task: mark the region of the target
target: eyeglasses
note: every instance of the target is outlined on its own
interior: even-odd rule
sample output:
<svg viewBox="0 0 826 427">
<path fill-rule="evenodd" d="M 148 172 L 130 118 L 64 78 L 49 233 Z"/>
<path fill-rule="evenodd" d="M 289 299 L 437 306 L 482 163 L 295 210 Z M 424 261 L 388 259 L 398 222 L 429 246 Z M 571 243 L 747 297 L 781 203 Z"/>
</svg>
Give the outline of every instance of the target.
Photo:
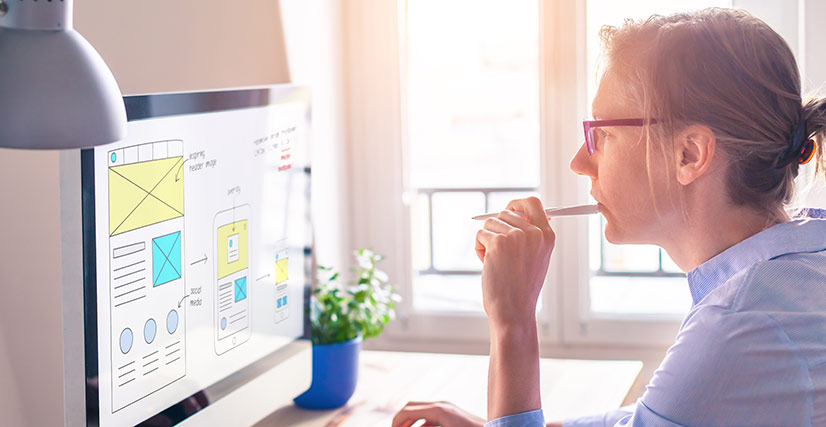
<svg viewBox="0 0 826 427">
<path fill-rule="evenodd" d="M 627 119 L 601 120 L 589 120 L 583 121 L 583 125 L 586 147 L 590 156 L 596 151 L 596 143 L 598 142 L 597 135 L 594 131 L 594 129 L 600 127 L 623 126 L 643 126 L 647 124 L 654 124 L 658 121 L 652 118 L 648 120 L 639 118 L 631 118 Z"/>
</svg>

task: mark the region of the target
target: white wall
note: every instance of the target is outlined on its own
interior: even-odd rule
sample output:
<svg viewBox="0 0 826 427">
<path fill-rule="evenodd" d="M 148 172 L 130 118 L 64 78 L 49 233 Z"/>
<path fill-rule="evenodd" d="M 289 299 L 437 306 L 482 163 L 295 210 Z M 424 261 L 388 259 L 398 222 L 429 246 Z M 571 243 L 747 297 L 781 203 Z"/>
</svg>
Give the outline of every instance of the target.
<svg viewBox="0 0 826 427">
<path fill-rule="evenodd" d="M 0 244 L 0 287 L 3 293 L 0 302 L 0 347 L 4 354 L 0 357 L 0 414 L 17 422 L 7 421 L 12 425 L 49 426 L 63 424 L 61 304 L 59 214 L 58 152 L 33 152 L 13 150 L 0 150 L 0 180 L 2 239 L 6 244 Z"/>
<path fill-rule="evenodd" d="M 94 45 L 114 73 L 124 95 L 158 92 L 196 90 L 278 83 L 289 81 L 280 21 L 279 1 L 275 0 L 246 0 L 242 3 L 211 0 L 143 0 L 137 1 L 75 0 L 75 28 Z"/>
<path fill-rule="evenodd" d="M 343 272 L 352 262 L 349 231 L 346 220 L 350 199 L 347 192 L 346 170 L 349 163 L 344 143 L 344 94 L 342 24 L 342 2 L 323 0 L 281 0 L 281 5 L 290 75 L 295 84 L 311 86 L 313 99 L 312 136 L 313 185 L 312 196 L 316 257 L 318 264 L 339 267 Z"/>
<path fill-rule="evenodd" d="M 4 421 L 12 425 L 23 425 L 24 421 L 21 413 L 18 409 L 20 404 L 19 396 L 14 392 L 17 384 L 13 378 L 6 378 L 0 385 L 0 413 L 7 414 L 8 418 Z M 14 371 L 10 361 L 5 337 L 3 332 L 3 328 L 0 328 L 0 372 L 9 373 Z"/>
</svg>

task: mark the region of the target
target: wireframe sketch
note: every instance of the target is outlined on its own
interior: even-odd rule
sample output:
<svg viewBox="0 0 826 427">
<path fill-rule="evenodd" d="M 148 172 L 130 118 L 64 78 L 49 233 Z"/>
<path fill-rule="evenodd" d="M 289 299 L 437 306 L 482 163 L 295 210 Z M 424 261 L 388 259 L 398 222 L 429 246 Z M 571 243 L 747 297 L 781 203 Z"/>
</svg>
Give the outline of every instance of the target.
<svg viewBox="0 0 826 427">
<path fill-rule="evenodd" d="M 215 239 L 214 243 L 215 303 L 215 350 L 219 355 L 246 342 L 250 336 L 250 324 L 251 318 L 250 307 L 251 289 L 249 277 L 249 205 L 242 205 L 216 214 L 214 225 Z"/>
<path fill-rule="evenodd" d="M 114 413 L 186 375 L 184 309 L 177 305 L 185 294 L 185 275 L 182 262 L 184 251 L 184 202 L 183 141 L 169 140 L 132 146 L 110 151 L 108 157 L 110 278 L 112 385 L 112 407 Z"/>
</svg>

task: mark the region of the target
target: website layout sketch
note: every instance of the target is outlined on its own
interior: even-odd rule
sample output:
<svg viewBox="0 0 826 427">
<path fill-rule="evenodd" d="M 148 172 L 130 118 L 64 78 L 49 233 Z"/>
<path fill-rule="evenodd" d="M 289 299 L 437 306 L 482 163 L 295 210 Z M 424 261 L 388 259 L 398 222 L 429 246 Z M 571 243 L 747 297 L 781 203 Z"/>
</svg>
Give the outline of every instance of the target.
<svg viewBox="0 0 826 427">
<path fill-rule="evenodd" d="M 289 276 L 289 264 L 288 251 L 286 249 L 276 252 L 275 267 L 275 306 L 274 319 L 275 323 L 279 323 L 287 319 L 289 314 L 288 308 L 288 300 L 287 291 Z"/>
<path fill-rule="evenodd" d="M 110 279 L 109 288 L 111 332 L 112 413 L 130 405 L 186 375 L 185 312 L 178 304 L 185 294 L 185 274 L 182 263 L 184 256 L 184 201 L 183 142 L 179 139 L 131 146 L 109 151 L 107 155 L 108 183 L 109 258 Z"/>
<path fill-rule="evenodd" d="M 214 223 L 215 243 L 214 247 L 215 299 L 215 351 L 219 355 L 246 342 L 251 334 L 250 324 L 251 316 L 249 268 L 249 223 L 250 209 L 249 205 L 242 205 L 216 214 Z"/>
</svg>

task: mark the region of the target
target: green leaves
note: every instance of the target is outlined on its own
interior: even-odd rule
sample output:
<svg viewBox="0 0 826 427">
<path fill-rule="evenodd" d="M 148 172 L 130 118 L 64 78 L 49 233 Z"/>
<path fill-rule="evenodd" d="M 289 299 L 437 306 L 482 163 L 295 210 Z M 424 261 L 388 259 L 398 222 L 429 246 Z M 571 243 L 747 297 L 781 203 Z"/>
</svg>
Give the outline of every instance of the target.
<svg viewBox="0 0 826 427">
<path fill-rule="evenodd" d="M 319 285 L 312 291 L 310 311 L 313 344 L 329 344 L 351 340 L 360 335 L 365 339 L 376 337 L 382 332 L 386 324 L 395 317 L 395 305 L 401 298 L 388 283 L 389 277 L 375 265 L 385 258 L 369 249 L 360 249 L 354 252 L 358 265 L 353 269 L 356 280 L 345 285 L 338 283 L 339 274 L 330 267 L 319 266 Z"/>
</svg>

